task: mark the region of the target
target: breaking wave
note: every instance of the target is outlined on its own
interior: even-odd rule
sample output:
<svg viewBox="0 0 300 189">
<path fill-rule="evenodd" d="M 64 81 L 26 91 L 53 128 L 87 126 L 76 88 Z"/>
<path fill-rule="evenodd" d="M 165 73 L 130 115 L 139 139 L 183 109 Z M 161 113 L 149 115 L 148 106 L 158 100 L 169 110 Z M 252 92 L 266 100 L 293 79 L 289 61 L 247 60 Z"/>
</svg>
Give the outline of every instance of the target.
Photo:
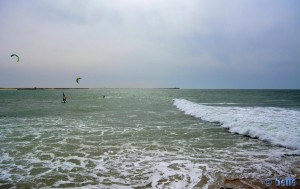
<svg viewBox="0 0 300 189">
<path fill-rule="evenodd" d="M 180 110 L 184 112 L 184 113 L 209 122 L 220 122 L 223 128 L 228 128 L 230 132 L 245 135 L 265 141 L 267 141 L 274 145 L 278 145 L 289 148 L 296 149 L 300 149 L 300 111 L 285 109 L 286 108 L 264 107 L 255 107 L 219 106 L 210 106 L 199 104 L 183 99 L 174 99 L 174 105 Z"/>
</svg>

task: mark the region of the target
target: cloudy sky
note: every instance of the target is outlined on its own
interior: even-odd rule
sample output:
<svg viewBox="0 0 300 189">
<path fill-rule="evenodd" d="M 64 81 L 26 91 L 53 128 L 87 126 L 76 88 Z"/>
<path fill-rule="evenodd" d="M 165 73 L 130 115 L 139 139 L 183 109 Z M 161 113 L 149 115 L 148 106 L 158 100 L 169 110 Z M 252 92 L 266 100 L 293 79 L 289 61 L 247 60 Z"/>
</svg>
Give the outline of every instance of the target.
<svg viewBox="0 0 300 189">
<path fill-rule="evenodd" d="M 163 87 L 204 88 L 300 88 L 300 0 L 294 0 L 25 0 L 0 0 L 0 87 Z M 14 53 L 18 54 L 20 58 L 19 64 L 10 55 Z M 75 81 L 77 76 L 83 77 L 79 86 Z"/>
</svg>

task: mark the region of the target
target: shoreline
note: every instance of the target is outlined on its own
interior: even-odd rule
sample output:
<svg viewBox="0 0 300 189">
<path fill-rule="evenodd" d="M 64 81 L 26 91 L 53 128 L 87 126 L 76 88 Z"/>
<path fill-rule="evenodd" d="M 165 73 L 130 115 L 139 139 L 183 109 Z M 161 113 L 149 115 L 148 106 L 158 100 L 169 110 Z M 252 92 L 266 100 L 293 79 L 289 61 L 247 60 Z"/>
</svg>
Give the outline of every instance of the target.
<svg viewBox="0 0 300 189">
<path fill-rule="evenodd" d="M 0 90 L 57 90 L 64 89 L 62 90 L 69 89 L 90 89 L 88 88 L 38 88 L 34 87 L 36 88 L 0 88 Z"/>
<path fill-rule="evenodd" d="M 0 90 L 17 90 L 17 88 L 0 88 Z"/>
<path fill-rule="evenodd" d="M 298 159 L 299 160 L 293 163 L 293 168 L 289 169 L 290 175 L 286 175 L 282 176 L 283 175 L 278 175 L 278 177 L 281 181 L 287 178 L 288 177 L 292 177 L 295 179 L 296 185 L 294 186 L 287 186 L 284 184 L 285 186 L 276 186 L 275 181 L 275 179 L 276 175 L 269 176 L 272 181 L 272 183 L 270 186 L 266 186 L 264 182 L 267 178 L 256 178 L 258 179 L 252 178 L 234 178 L 232 179 L 228 178 L 224 178 L 223 186 L 218 189 L 226 189 L 224 188 L 231 189 L 241 188 L 250 189 L 258 188 L 261 189 L 287 189 L 300 188 L 300 160 Z M 289 159 L 290 158 L 286 159 L 289 160 Z"/>
<path fill-rule="evenodd" d="M 272 184 L 270 186 L 266 186 L 263 182 L 262 180 L 256 179 L 250 179 L 244 178 L 246 179 L 225 179 L 224 182 L 224 186 L 219 188 L 222 189 L 234 189 L 238 188 L 253 189 L 259 188 L 260 189 L 288 189 L 299 188 L 300 186 L 300 179 L 296 178 L 295 179 L 296 185 L 294 186 L 279 186 L 275 185 L 275 180 L 272 180 Z"/>
</svg>

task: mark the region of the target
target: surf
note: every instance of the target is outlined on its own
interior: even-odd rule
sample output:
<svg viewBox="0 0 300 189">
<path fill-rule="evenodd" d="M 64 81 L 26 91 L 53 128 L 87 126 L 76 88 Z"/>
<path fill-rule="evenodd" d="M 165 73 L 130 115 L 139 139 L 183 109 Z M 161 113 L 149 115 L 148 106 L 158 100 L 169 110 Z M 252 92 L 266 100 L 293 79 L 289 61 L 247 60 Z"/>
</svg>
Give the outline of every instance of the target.
<svg viewBox="0 0 300 189">
<path fill-rule="evenodd" d="M 244 135 L 271 143 L 273 145 L 277 145 L 288 148 L 300 150 L 300 111 L 283 108 L 273 107 L 250 107 L 228 106 L 212 106 L 195 103 L 184 99 L 174 99 L 173 104 L 180 110 L 186 114 L 209 122 L 219 122 L 222 127 L 227 128 L 230 132 Z"/>
</svg>

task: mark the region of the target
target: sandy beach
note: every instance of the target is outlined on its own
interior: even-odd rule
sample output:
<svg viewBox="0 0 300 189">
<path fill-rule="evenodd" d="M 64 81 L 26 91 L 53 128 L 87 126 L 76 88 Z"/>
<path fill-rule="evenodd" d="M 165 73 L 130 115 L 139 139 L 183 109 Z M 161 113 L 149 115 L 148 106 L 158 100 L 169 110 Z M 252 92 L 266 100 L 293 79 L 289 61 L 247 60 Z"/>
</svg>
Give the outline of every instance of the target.
<svg viewBox="0 0 300 189">
<path fill-rule="evenodd" d="M 263 182 L 263 181 L 251 179 L 234 179 L 232 180 L 225 180 L 224 183 L 225 186 L 221 189 L 231 189 L 229 188 L 236 189 L 274 189 L 288 189 L 295 188 L 299 189 L 300 187 L 300 179 L 296 179 L 296 186 L 276 186 L 273 182 L 271 186 L 266 186 Z"/>
<path fill-rule="evenodd" d="M 225 179 L 223 189 L 230 189 L 228 188 L 237 189 L 235 188 L 242 189 L 299 189 L 300 187 L 300 161 L 298 161 L 290 171 L 293 176 L 296 180 L 296 186 L 276 186 L 275 181 L 276 180 L 272 180 L 272 182 L 271 186 L 267 186 L 264 184 L 264 180 L 256 179 L 246 179 L 248 178 L 242 179 Z M 279 179 L 285 179 L 283 178 L 279 177 L 281 178 Z M 274 175 L 273 179 L 275 177 Z"/>
</svg>

